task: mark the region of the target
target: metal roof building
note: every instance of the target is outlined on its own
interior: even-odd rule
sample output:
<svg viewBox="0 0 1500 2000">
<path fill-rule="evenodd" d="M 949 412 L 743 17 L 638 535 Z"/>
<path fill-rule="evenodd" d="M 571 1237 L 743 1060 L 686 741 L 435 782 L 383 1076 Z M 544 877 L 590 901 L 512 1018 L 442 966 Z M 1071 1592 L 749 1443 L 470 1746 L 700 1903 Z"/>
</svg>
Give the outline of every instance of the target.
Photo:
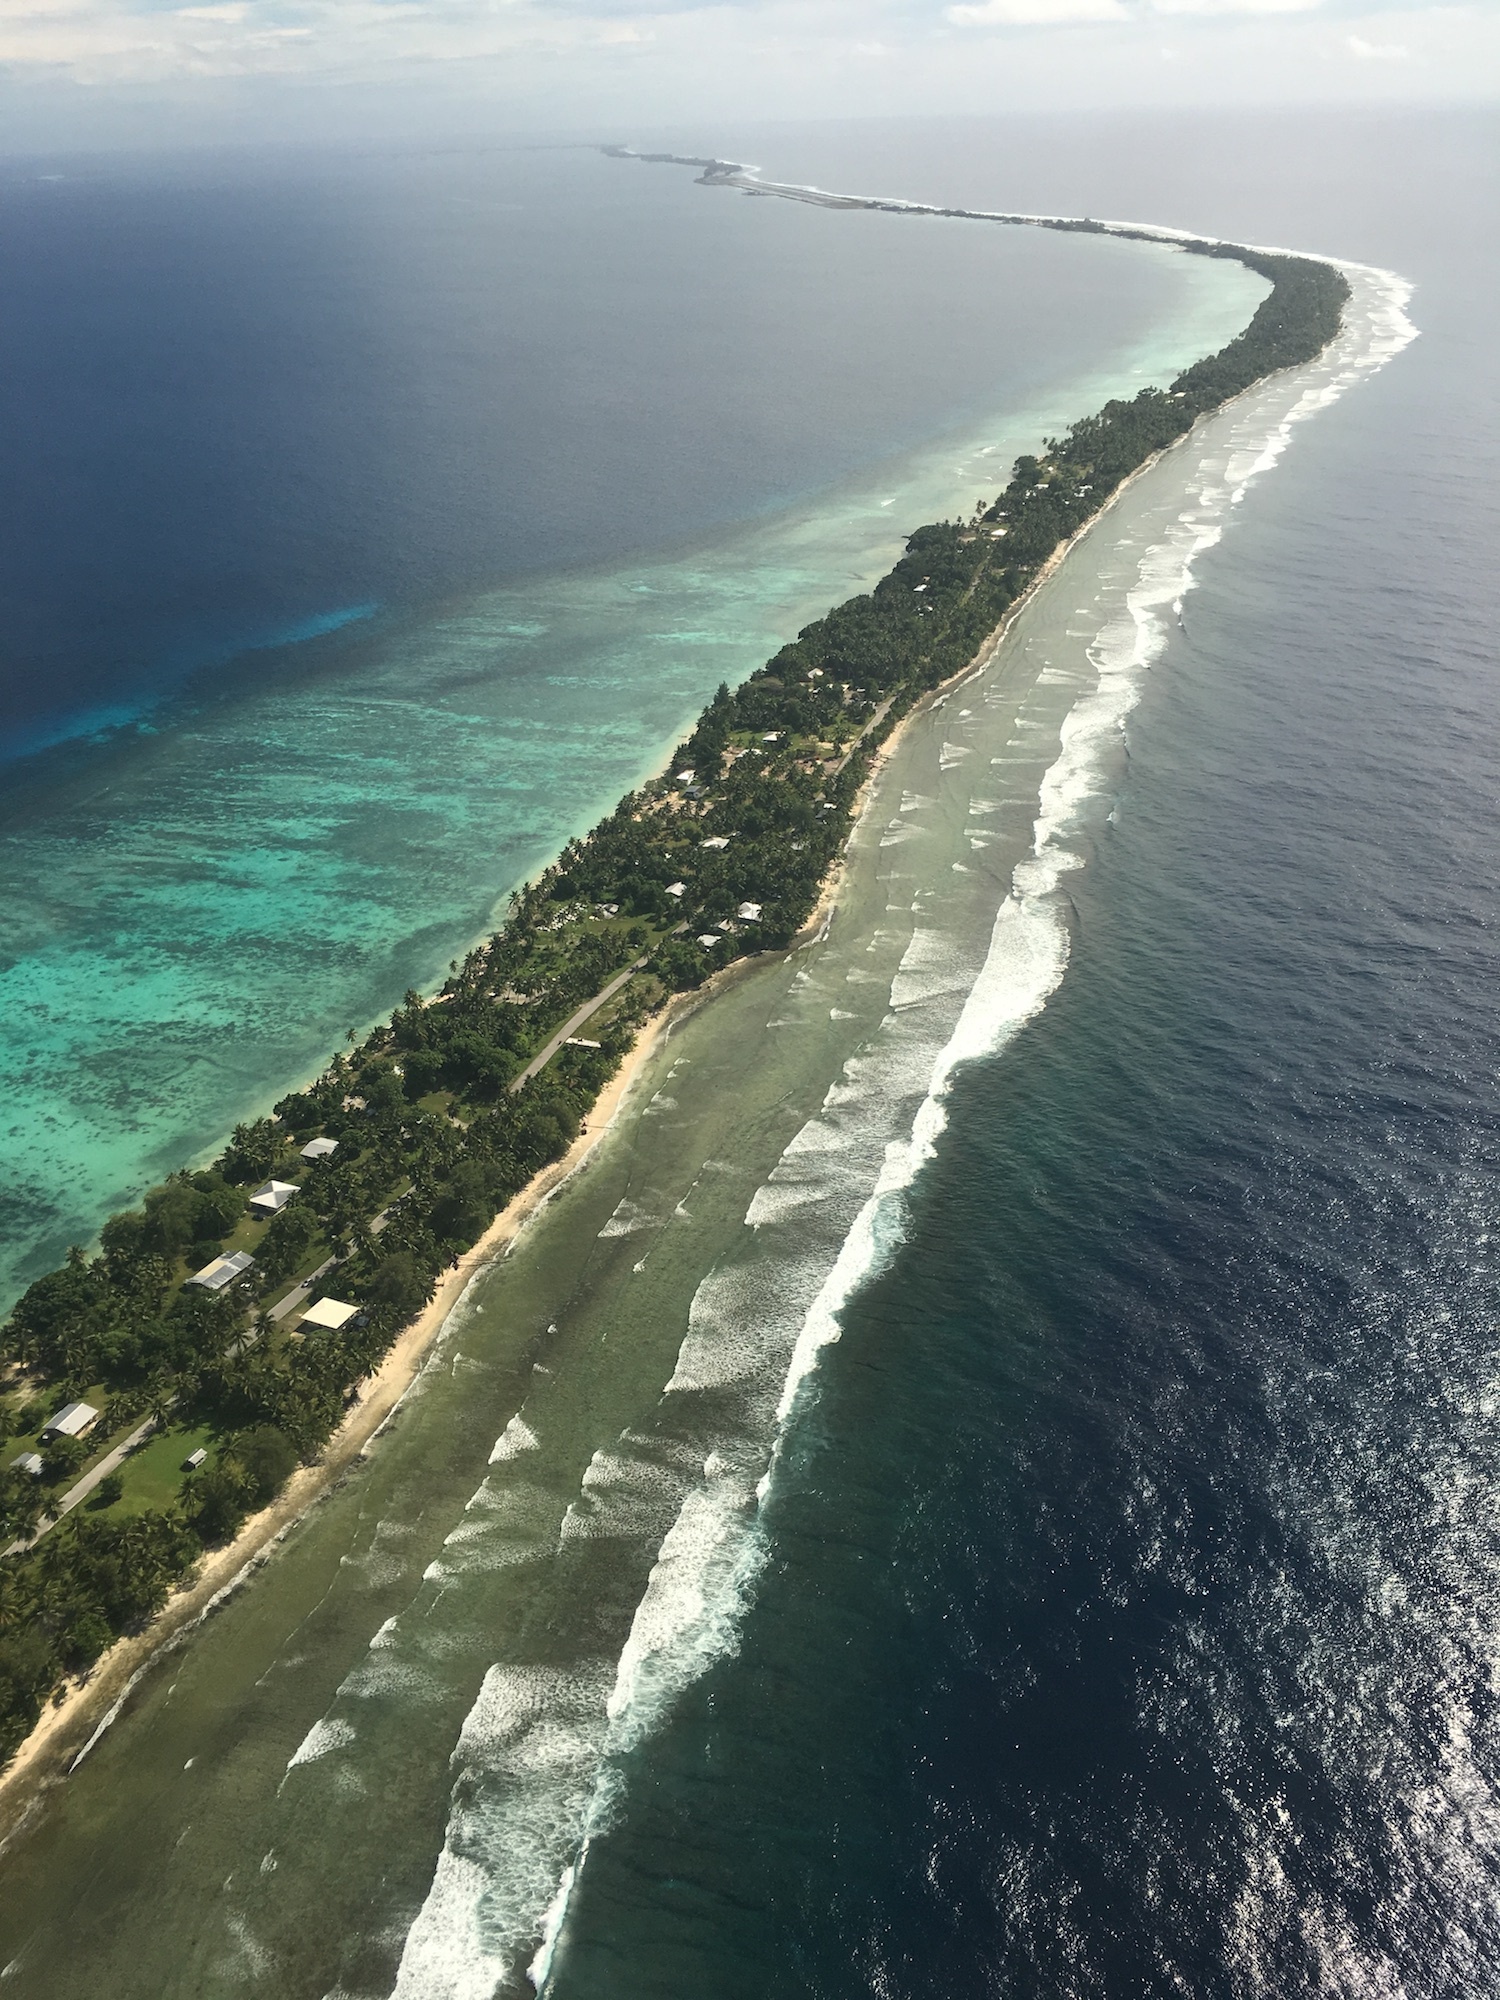
<svg viewBox="0 0 1500 2000">
<path fill-rule="evenodd" d="M 249 1198 L 249 1205 L 266 1213 L 275 1214 L 285 1207 L 292 1197 L 299 1192 L 297 1185 L 272 1179 L 257 1190 Z"/>
<path fill-rule="evenodd" d="M 301 1322 L 303 1328 L 310 1327 L 327 1330 L 338 1330 L 360 1310 L 357 1305 L 325 1297 L 308 1309 Z"/>
<path fill-rule="evenodd" d="M 211 1291 L 220 1290 L 253 1266 L 255 1260 L 246 1252 L 240 1251 L 216 1258 L 185 1281 L 189 1285 L 198 1286 Z"/>
<path fill-rule="evenodd" d="M 59 1436 L 79 1437 L 96 1423 L 101 1413 L 92 1406 L 79 1400 L 68 1404 L 44 1426 L 40 1434 L 43 1439 Z"/>
</svg>

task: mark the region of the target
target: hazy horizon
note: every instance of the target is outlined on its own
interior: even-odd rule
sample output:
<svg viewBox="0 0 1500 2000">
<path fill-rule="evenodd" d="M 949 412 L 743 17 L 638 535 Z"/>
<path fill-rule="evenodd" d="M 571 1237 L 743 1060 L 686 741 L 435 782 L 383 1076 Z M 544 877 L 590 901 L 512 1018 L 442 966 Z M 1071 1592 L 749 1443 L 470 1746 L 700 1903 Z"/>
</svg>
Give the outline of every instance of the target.
<svg viewBox="0 0 1500 2000">
<path fill-rule="evenodd" d="M 1061 111 L 1493 103 L 1500 80 L 1500 11 L 1491 5 L 1371 5 L 1369 0 L 832 0 L 634 7 L 626 0 L 427 0 L 421 5 L 373 5 L 364 0 L 214 0 L 174 7 L 143 0 L 16 0 L 0 17 L 0 147 L 8 155 L 123 148 L 346 142 L 461 143 L 545 134 L 605 139 L 690 123 L 998 116 Z"/>
</svg>

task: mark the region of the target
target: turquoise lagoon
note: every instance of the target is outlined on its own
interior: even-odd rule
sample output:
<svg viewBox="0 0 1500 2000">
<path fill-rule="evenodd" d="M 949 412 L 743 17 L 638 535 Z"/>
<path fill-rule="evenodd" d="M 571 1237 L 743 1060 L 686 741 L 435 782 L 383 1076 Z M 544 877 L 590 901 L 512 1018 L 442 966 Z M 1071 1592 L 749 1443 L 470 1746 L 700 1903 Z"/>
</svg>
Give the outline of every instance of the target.
<svg viewBox="0 0 1500 2000">
<path fill-rule="evenodd" d="M 1108 398 L 1165 377 L 1242 327 L 1264 288 L 1239 267 L 1134 244 L 1055 238 L 1048 254 L 1092 264 L 1104 322 L 1112 272 L 1151 260 L 1160 298 L 1153 330 L 1121 343 L 1102 328 L 1093 366 L 1013 369 L 997 354 L 994 411 L 911 452 L 875 454 L 857 475 L 698 541 L 590 568 L 560 568 L 447 602 L 328 621 L 294 644 L 259 646 L 136 718 L 12 765 L 0 822 L 0 1009 L 9 1042 L 0 1149 L 7 1230 L 0 1256 L 0 1297 L 7 1299 L 165 1173 L 215 1150 L 234 1121 L 261 1113 L 410 988 L 437 983 L 452 957 L 495 925 L 509 892 L 656 767 L 718 682 L 741 679 L 815 614 L 876 580 L 916 523 L 967 510 L 1003 483 L 1015 454 Z M 900 218 L 864 218 L 899 242 Z"/>
</svg>

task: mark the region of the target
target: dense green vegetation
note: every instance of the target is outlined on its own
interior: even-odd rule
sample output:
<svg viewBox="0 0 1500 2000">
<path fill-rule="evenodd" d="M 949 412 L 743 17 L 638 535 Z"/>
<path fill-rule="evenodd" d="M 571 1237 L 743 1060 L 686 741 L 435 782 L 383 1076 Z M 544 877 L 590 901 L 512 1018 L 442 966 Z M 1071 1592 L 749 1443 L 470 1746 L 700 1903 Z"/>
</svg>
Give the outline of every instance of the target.
<svg viewBox="0 0 1500 2000">
<path fill-rule="evenodd" d="M 11 1752 L 65 1676 L 86 1670 L 115 1635 L 147 1619 L 208 1546 L 225 1539 L 326 1443 L 363 1379 L 499 1210 L 567 1146 L 649 1010 L 745 954 L 787 945 L 812 911 L 877 745 L 917 700 L 963 668 L 1048 559 L 1150 455 L 1184 434 L 1196 418 L 1271 370 L 1311 359 L 1335 332 L 1348 287 L 1327 265 L 1199 245 L 1203 254 L 1234 254 L 1274 283 L 1244 334 L 1171 384 L 1109 405 L 1018 464 L 1006 492 L 967 521 L 920 528 L 888 577 L 808 627 L 736 691 L 722 686 L 668 766 L 513 899 L 506 927 L 467 956 L 431 1002 L 410 992 L 386 1024 L 336 1057 L 316 1083 L 283 1099 L 272 1117 L 239 1127 L 211 1169 L 176 1175 L 106 1226 L 93 1256 L 79 1249 L 24 1294 L 0 1335 L 8 1466 L 0 1475 L 0 1534 L 24 1540 L 83 1465 L 151 1416 L 158 1432 L 122 1470 L 58 1527 L 0 1561 L 0 1755 Z M 274 1313 L 292 1285 L 329 1265 L 302 1304 L 330 1293 L 360 1308 L 338 1331 L 300 1331 L 297 1310 Z M 89 1440 L 41 1444 L 40 1427 L 72 1397 L 102 1410 Z M 623 972 L 625 983 L 533 1076 L 526 1071 L 580 1008 Z M 210 1257 L 235 1250 L 255 1260 L 219 1292 L 185 1283 Z M 213 1450 L 161 1505 L 174 1438 Z M 251 1212 L 248 1192 L 273 1176 L 297 1190 L 273 1218 Z M 300 1148 L 315 1136 L 338 1142 L 326 1157 L 306 1161 Z M 12 1463 L 27 1449 L 44 1457 L 38 1478 Z"/>
</svg>

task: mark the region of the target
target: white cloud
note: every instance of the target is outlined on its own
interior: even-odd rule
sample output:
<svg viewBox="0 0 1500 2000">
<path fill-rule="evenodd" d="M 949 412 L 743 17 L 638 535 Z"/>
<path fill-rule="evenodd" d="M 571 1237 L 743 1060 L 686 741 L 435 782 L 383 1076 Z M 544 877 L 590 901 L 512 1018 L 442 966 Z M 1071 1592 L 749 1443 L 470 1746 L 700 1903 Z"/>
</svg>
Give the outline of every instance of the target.
<svg viewBox="0 0 1500 2000">
<path fill-rule="evenodd" d="M 150 133 L 219 135 L 240 117 L 243 132 L 358 127 L 373 106 L 415 130 L 446 129 L 450 103 L 473 129 L 599 129 L 606 136 L 689 120 L 702 132 L 693 147 L 726 144 L 713 130 L 722 120 L 924 115 L 1142 103 L 1495 98 L 1500 77 L 1500 7 L 1484 0 L 1150 0 L 122 0 L 119 0 L 0 0 L 0 151 L 104 139 L 106 105 L 165 107 Z"/>
<path fill-rule="evenodd" d="M 1148 14 L 1212 16 L 1309 12 L 1323 4 L 1323 0 L 1139 0 L 1130 8 L 1120 0 L 965 0 L 964 4 L 949 5 L 945 10 L 946 20 L 963 27 L 1030 26 L 1084 22 L 1126 22 L 1145 18 Z"/>
<path fill-rule="evenodd" d="M 998 26 L 1060 24 L 1076 22 L 1125 21 L 1132 18 L 1120 0 L 978 0 L 978 4 L 950 5 L 945 11 L 947 20 L 959 26 Z"/>
<path fill-rule="evenodd" d="M 1216 16 L 1249 14 L 1286 14 L 1312 11 L 1323 4 L 1323 0 L 1152 0 L 1153 9 L 1157 14 L 1174 15 Z"/>
</svg>

